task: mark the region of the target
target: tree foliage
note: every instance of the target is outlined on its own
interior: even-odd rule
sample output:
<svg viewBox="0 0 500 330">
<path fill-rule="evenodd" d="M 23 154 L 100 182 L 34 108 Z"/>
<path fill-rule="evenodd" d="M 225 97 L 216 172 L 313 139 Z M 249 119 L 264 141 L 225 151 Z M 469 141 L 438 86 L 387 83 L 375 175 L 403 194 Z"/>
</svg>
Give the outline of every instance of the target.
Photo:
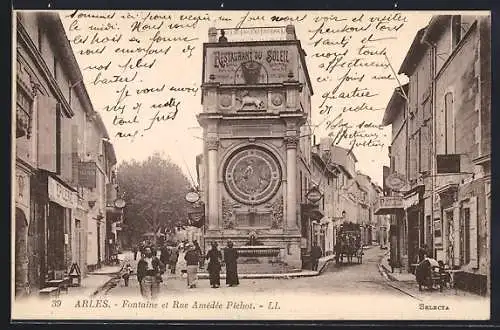
<svg viewBox="0 0 500 330">
<path fill-rule="evenodd" d="M 124 198 L 127 203 L 124 212 L 125 231 L 129 234 L 131 240 L 137 242 L 144 233 L 167 229 L 171 231 L 174 227 L 187 224 L 187 203 L 184 198 L 190 186 L 189 181 L 178 166 L 168 158 L 164 158 L 161 154 L 155 153 L 144 161 L 140 162 L 133 160 L 129 162 L 125 161 L 120 164 L 117 169 L 117 177 L 120 190 L 124 192 Z"/>
</svg>

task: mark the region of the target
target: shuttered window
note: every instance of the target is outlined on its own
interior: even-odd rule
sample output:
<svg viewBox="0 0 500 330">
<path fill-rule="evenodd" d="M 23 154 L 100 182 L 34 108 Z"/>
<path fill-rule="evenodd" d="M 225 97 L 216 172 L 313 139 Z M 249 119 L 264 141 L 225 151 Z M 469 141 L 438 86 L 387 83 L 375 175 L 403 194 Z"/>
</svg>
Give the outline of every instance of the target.
<svg viewBox="0 0 500 330">
<path fill-rule="evenodd" d="M 477 204 L 477 197 L 472 197 L 470 201 L 470 209 L 469 207 L 470 212 L 469 233 L 469 237 L 470 253 L 469 251 L 470 265 L 474 268 L 479 268 L 478 245 L 478 227 Z"/>
<path fill-rule="evenodd" d="M 37 112 L 38 134 L 38 141 L 37 145 L 38 157 L 38 168 L 54 173 L 57 173 L 57 165 L 56 161 L 57 157 L 57 142 L 56 135 L 57 137 L 56 127 L 57 103 L 54 98 L 43 95 L 36 95 L 37 101 Z"/>
<path fill-rule="evenodd" d="M 61 155 L 60 153 L 61 161 L 61 174 L 63 178 L 68 180 L 69 182 L 73 182 L 73 171 L 72 166 L 73 162 L 72 147 L 72 133 L 71 118 L 68 118 L 61 114 Z"/>
<path fill-rule="evenodd" d="M 454 107 L 453 94 L 449 91 L 445 96 L 445 113 L 444 111 L 445 119 L 445 154 L 455 154 L 455 136 L 454 113 Z"/>
<path fill-rule="evenodd" d="M 79 157 L 78 150 L 79 140 L 79 136 L 78 125 L 72 125 L 71 128 L 71 147 L 72 169 L 72 177 L 74 184 L 78 183 L 78 173 Z"/>
<path fill-rule="evenodd" d="M 453 210 L 453 216 L 454 220 L 453 225 L 454 236 L 453 234 L 454 244 L 453 255 L 454 261 L 454 265 L 460 265 L 460 227 L 458 221 L 459 223 L 460 215 L 460 209 L 456 206 Z"/>
<path fill-rule="evenodd" d="M 430 162 L 429 158 L 431 146 L 430 136 L 429 131 L 430 131 L 428 126 L 423 126 L 421 127 L 420 136 L 420 171 L 429 171 L 430 169 Z"/>
</svg>

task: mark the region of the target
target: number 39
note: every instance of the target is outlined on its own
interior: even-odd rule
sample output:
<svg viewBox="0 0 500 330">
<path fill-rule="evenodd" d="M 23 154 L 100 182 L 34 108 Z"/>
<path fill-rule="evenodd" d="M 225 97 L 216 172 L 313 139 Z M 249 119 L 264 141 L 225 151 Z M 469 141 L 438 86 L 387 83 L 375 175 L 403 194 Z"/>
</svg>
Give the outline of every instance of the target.
<svg viewBox="0 0 500 330">
<path fill-rule="evenodd" d="M 61 305 L 61 300 L 57 299 L 56 300 L 52 300 L 51 308 L 52 307 L 60 307 Z"/>
</svg>

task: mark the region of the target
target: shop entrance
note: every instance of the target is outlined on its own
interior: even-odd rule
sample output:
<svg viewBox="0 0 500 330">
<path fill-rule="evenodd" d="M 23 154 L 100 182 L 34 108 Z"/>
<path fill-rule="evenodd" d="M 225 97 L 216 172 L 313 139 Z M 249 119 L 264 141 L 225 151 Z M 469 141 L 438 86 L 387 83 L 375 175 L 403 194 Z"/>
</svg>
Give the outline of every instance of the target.
<svg viewBox="0 0 500 330">
<path fill-rule="evenodd" d="M 50 204 L 47 225 L 47 260 L 48 272 L 65 270 L 65 256 L 64 225 L 65 209 L 61 206 L 52 202 Z"/>
<path fill-rule="evenodd" d="M 409 269 L 413 271 L 412 264 L 416 264 L 418 261 L 418 253 L 419 247 L 420 229 L 419 227 L 420 223 L 420 218 L 419 220 L 420 213 L 417 211 L 408 211 L 408 263 Z"/>
<path fill-rule="evenodd" d="M 24 293 L 28 286 L 28 265 L 27 242 L 27 235 L 28 223 L 24 212 L 20 209 L 16 208 L 15 245 L 15 295 L 18 296 Z"/>
</svg>

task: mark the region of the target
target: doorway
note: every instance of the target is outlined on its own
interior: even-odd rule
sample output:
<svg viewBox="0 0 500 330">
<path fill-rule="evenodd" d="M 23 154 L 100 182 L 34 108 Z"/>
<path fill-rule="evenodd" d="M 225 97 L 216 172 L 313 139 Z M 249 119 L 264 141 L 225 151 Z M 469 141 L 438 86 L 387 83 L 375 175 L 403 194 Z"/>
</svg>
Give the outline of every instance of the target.
<svg viewBox="0 0 500 330">
<path fill-rule="evenodd" d="M 97 221 L 97 267 L 100 268 L 101 264 L 101 225 L 99 221 Z"/>
<path fill-rule="evenodd" d="M 83 236 L 81 224 L 81 220 L 75 219 L 75 253 L 76 261 L 80 267 L 80 269 L 84 269 L 84 253 L 83 253 L 85 250 L 83 246 Z"/>
<path fill-rule="evenodd" d="M 20 209 L 16 207 L 15 246 L 15 296 L 17 297 L 25 293 L 28 288 L 28 260 L 27 245 L 28 223 L 24 212 Z"/>
</svg>

